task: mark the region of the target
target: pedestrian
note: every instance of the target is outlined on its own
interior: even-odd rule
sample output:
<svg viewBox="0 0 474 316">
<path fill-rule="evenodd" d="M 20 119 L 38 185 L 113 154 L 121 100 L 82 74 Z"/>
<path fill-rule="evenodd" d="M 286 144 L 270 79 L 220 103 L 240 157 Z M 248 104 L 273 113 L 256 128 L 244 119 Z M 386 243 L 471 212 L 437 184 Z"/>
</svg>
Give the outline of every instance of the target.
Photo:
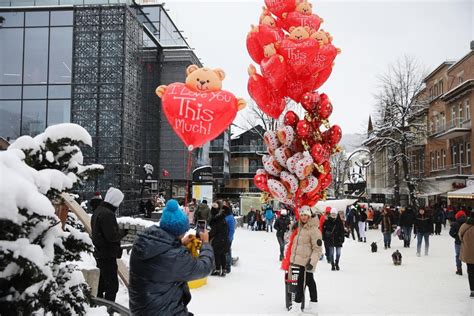
<svg viewBox="0 0 474 316">
<path fill-rule="evenodd" d="M 366 226 L 367 216 L 365 208 L 361 207 L 357 207 L 359 208 L 359 220 L 358 224 L 359 230 L 359 237 L 360 235 L 359 241 L 362 242 L 366 242 Z"/>
<path fill-rule="evenodd" d="M 429 250 L 429 237 L 433 232 L 433 222 L 432 217 L 424 208 L 420 208 L 416 217 L 414 225 L 414 232 L 416 236 L 417 240 L 417 256 L 421 256 L 421 247 L 423 238 L 425 242 L 425 254 L 427 257 Z"/>
<path fill-rule="evenodd" d="M 456 274 L 461 275 L 462 275 L 462 264 L 460 259 L 461 241 L 458 234 L 459 232 L 460 227 L 466 222 L 466 215 L 464 211 L 460 209 L 455 215 L 455 221 L 451 226 L 449 233 L 455 240 L 454 242 L 455 254 L 456 270 Z"/>
<path fill-rule="evenodd" d="M 357 240 L 360 241 L 360 236 L 358 223 L 359 221 L 359 215 L 355 207 L 356 206 L 350 206 L 348 209 L 346 220 L 346 224 L 347 224 L 350 230 L 353 240 L 355 240 L 355 236 L 354 231 L 354 229 L 357 235 Z"/>
<path fill-rule="evenodd" d="M 121 258 L 122 252 L 120 242 L 123 237 L 127 234 L 126 230 L 120 230 L 116 219 L 115 212 L 123 201 L 124 195 L 121 191 L 115 188 L 111 187 L 107 192 L 104 200 L 95 210 L 91 218 L 92 240 L 95 247 L 94 254 L 100 273 L 97 297 L 111 301 L 115 301 L 116 295 L 119 286 L 117 274 L 117 258 Z"/>
<path fill-rule="evenodd" d="M 333 208 L 330 211 L 330 216 L 326 220 L 323 226 L 322 234 L 325 247 L 328 251 L 327 256 L 332 266 L 331 270 L 334 271 L 335 270 L 340 271 L 339 262 L 341 255 L 342 246 L 345 238 L 344 233 L 344 226 L 342 221 L 338 213 L 337 209 Z"/>
<path fill-rule="evenodd" d="M 388 208 L 386 208 L 382 211 L 381 224 L 381 230 L 383 234 L 384 244 L 384 249 L 392 248 L 391 247 L 391 234 L 393 233 L 393 229 L 392 224 L 393 223 L 391 215 Z"/>
<path fill-rule="evenodd" d="M 287 210 L 285 209 L 281 209 L 280 214 L 280 215 L 276 220 L 274 226 L 276 233 L 277 239 L 279 244 L 280 252 L 279 260 L 282 261 L 284 257 L 284 251 L 286 242 L 285 239 L 285 233 L 289 231 L 289 228 L 291 220 L 287 214 Z"/>
<path fill-rule="evenodd" d="M 103 201 L 103 199 L 100 192 L 95 192 L 94 196 L 90 199 L 89 204 L 91 212 L 92 214 Z"/>
<path fill-rule="evenodd" d="M 160 226 L 152 225 L 144 231 L 138 233 L 132 249 L 130 260 L 130 267 L 129 302 L 131 315 L 178 315 L 183 316 L 192 314 L 188 312 L 187 306 L 192 298 L 187 282 L 209 276 L 213 266 L 214 256 L 212 248 L 209 244 L 209 236 L 206 230 L 200 232 L 199 237 L 202 243 L 198 257 L 194 258 L 185 246 L 196 236 L 185 235 L 189 228 L 189 221 L 184 213 L 180 209 L 176 200 L 169 200 L 166 204 L 160 222 Z"/>
<path fill-rule="evenodd" d="M 212 203 L 211 214 L 211 219 L 209 222 L 210 229 L 209 236 L 214 253 L 215 259 L 215 271 L 210 275 L 215 275 L 225 277 L 226 273 L 226 254 L 229 249 L 229 230 L 225 218 L 225 214 L 220 205 L 220 201 Z"/>
<path fill-rule="evenodd" d="M 317 217 L 312 217 L 311 209 L 307 206 L 303 206 L 300 210 L 297 225 L 298 230 L 291 248 L 290 263 L 293 265 L 299 266 L 299 273 L 297 281 L 297 289 L 295 297 L 295 303 L 301 303 L 303 298 L 306 285 L 309 289 L 310 297 L 310 301 L 305 308 L 306 311 L 311 310 L 315 307 L 318 300 L 317 291 L 317 287 L 313 275 L 320 257 L 322 244 L 321 237 L 321 233 L 318 226 L 318 221 Z M 291 311 L 293 313 L 298 313 L 302 311 L 301 307 L 297 307 L 293 304 Z"/>
<path fill-rule="evenodd" d="M 261 231 L 264 223 L 262 217 L 261 211 L 259 210 L 257 210 L 256 213 L 257 231 Z"/>
<path fill-rule="evenodd" d="M 151 198 L 148 198 L 145 204 L 146 217 L 149 218 L 151 218 L 152 213 L 155 209 L 155 206 Z"/>
<path fill-rule="evenodd" d="M 206 204 L 208 203 L 207 200 L 203 200 L 201 204 L 200 204 L 195 212 L 194 217 L 194 223 L 197 224 L 197 221 L 200 220 L 205 220 L 208 224 L 211 218 L 211 212 L 208 205 Z"/>
<path fill-rule="evenodd" d="M 252 231 L 255 230 L 256 216 L 255 208 L 253 207 L 251 207 L 249 212 L 247 215 L 247 228 L 250 228 Z"/>
<path fill-rule="evenodd" d="M 440 205 L 436 205 L 434 210 L 434 214 L 433 218 L 435 226 L 435 230 L 434 231 L 435 235 L 440 235 L 441 233 L 442 224 L 445 219 L 444 220 L 444 215 L 443 210 Z"/>
<path fill-rule="evenodd" d="M 223 209 L 225 216 L 225 220 L 227 224 L 228 230 L 229 249 L 227 253 L 226 254 L 226 266 L 225 268 L 228 275 L 231 272 L 232 260 L 232 243 L 234 239 L 235 229 L 236 225 L 236 221 L 233 214 L 231 207 L 229 205 L 225 205 L 224 204 Z"/>
<path fill-rule="evenodd" d="M 474 298 L 474 228 L 474 211 L 471 209 L 469 216 L 464 224 L 460 227 L 458 235 L 461 241 L 461 246 L 460 259 L 467 264 L 467 268 L 469 284 L 471 293 L 469 297 Z"/>
<path fill-rule="evenodd" d="M 412 228 L 414 223 L 415 217 L 415 215 L 411 206 L 409 206 L 405 208 L 401 208 L 401 212 L 399 220 L 399 225 L 401 228 L 403 234 L 404 240 L 404 247 L 409 248 L 410 246 Z"/>
<path fill-rule="evenodd" d="M 273 227 L 274 213 L 273 209 L 270 204 L 266 206 L 265 214 L 266 232 L 273 232 Z"/>
</svg>

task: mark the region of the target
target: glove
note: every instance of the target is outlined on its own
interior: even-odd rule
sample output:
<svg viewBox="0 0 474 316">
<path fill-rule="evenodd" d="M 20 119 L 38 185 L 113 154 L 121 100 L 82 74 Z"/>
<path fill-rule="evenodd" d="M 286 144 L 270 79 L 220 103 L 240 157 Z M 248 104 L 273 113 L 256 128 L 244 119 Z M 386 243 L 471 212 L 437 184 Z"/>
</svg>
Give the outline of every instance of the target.
<svg viewBox="0 0 474 316">
<path fill-rule="evenodd" d="M 306 266 L 306 270 L 310 271 L 313 270 L 313 267 L 309 262 Z"/>
</svg>

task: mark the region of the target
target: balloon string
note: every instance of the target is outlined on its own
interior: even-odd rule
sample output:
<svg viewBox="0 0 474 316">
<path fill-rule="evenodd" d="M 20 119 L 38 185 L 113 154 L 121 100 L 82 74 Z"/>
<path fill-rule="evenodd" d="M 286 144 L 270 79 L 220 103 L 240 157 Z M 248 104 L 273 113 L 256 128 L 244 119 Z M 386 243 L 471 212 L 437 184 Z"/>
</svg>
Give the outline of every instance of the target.
<svg viewBox="0 0 474 316">
<path fill-rule="evenodd" d="M 186 207 L 188 206 L 189 188 L 189 179 L 191 174 L 192 162 L 192 151 L 189 151 L 188 154 L 187 164 L 186 173 L 186 177 L 187 181 L 186 182 L 185 201 L 184 207 Z"/>
</svg>

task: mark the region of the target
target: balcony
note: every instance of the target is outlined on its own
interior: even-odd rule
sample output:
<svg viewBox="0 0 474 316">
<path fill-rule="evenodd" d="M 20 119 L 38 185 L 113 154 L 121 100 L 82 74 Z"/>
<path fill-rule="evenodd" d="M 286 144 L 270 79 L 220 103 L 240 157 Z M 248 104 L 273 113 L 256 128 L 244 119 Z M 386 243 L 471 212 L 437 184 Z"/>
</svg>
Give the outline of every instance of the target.
<svg viewBox="0 0 474 316">
<path fill-rule="evenodd" d="M 230 149 L 223 147 L 225 146 L 210 146 L 209 148 L 209 152 L 212 153 L 224 153 L 222 152 L 227 151 Z"/>
<path fill-rule="evenodd" d="M 231 153 L 254 153 L 254 154 L 258 152 L 266 153 L 267 151 L 267 147 L 263 145 L 234 145 L 236 146 L 231 146 L 230 151 L 231 149 Z"/>
<path fill-rule="evenodd" d="M 463 136 L 470 133 L 471 131 L 471 121 L 469 118 L 468 120 L 462 121 L 460 120 L 456 120 L 449 125 L 444 132 L 440 133 L 435 136 L 439 139 L 445 140 Z"/>
<path fill-rule="evenodd" d="M 430 176 L 434 176 L 437 180 L 438 179 L 461 177 L 466 177 L 466 178 L 471 175 L 472 175 L 471 169 L 471 165 L 463 163 L 465 164 L 457 163 L 459 164 L 448 165 L 443 168 L 432 170 L 430 170 Z"/>
<path fill-rule="evenodd" d="M 250 167 L 235 166 L 231 166 L 230 169 L 230 173 L 234 174 L 235 173 L 245 174 L 246 173 L 250 173 L 253 175 L 255 174 L 258 169 L 263 169 L 263 165 L 259 165 Z"/>
</svg>

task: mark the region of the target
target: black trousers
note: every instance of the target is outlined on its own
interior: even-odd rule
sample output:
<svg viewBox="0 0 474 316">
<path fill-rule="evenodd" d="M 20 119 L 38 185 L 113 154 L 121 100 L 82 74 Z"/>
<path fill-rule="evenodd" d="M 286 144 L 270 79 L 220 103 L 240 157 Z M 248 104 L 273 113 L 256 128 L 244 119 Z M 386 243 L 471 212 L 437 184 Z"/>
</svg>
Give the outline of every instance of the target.
<svg viewBox="0 0 474 316">
<path fill-rule="evenodd" d="M 358 223 L 355 223 L 350 225 L 350 229 L 353 240 L 355 240 L 354 229 L 357 235 L 357 240 L 361 239 L 360 238 L 360 235 L 358 225 Z"/>
<path fill-rule="evenodd" d="M 307 272 L 305 273 L 305 269 L 304 267 L 300 267 L 300 269 L 297 282 L 297 291 L 295 297 L 295 302 L 297 303 L 301 303 L 303 299 L 303 295 L 305 290 L 305 288 L 303 288 L 304 278 L 306 273 L 306 285 L 309 289 L 310 296 L 310 300 L 313 302 L 317 302 L 317 289 L 315 281 L 313 275 L 313 273 Z"/>
<path fill-rule="evenodd" d="M 435 233 L 436 235 L 440 235 L 441 231 L 442 224 L 441 222 L 437 223 L 439 222 L 435 223 Z"/>
<path fill-rule="evenodd" d="M 104 298 L 110 301 L 115 301 L 116 296 L 119 287 L 117 271 L 117 265 L 116 258 L 104 258 L 100 259 L 96 259 L 97 266 L 100 270 L 100 276 L 99 280 L 97 298 Z"/>
<path fill-rule="evenodd" d="M 468 277 L 470 289 L 472 291 L 474 291 L 474 264 L 472 264 L 468 263 L 467 266 Z"/>
<path fill-rule="evenodd" d="M 284 257 L 285 242 L 284 237 L 285 236 L 281 236 L 277 235 L 277 239 L 280 247 L 280 257 Z"/>
<path fill-rule="evenodd" d="M 222 268 L 224 271 L 226 267 L 226 253 L 224 252 L 215 252 L 215 269 L 218 270 L 219 270 Z"/>
</svg>

